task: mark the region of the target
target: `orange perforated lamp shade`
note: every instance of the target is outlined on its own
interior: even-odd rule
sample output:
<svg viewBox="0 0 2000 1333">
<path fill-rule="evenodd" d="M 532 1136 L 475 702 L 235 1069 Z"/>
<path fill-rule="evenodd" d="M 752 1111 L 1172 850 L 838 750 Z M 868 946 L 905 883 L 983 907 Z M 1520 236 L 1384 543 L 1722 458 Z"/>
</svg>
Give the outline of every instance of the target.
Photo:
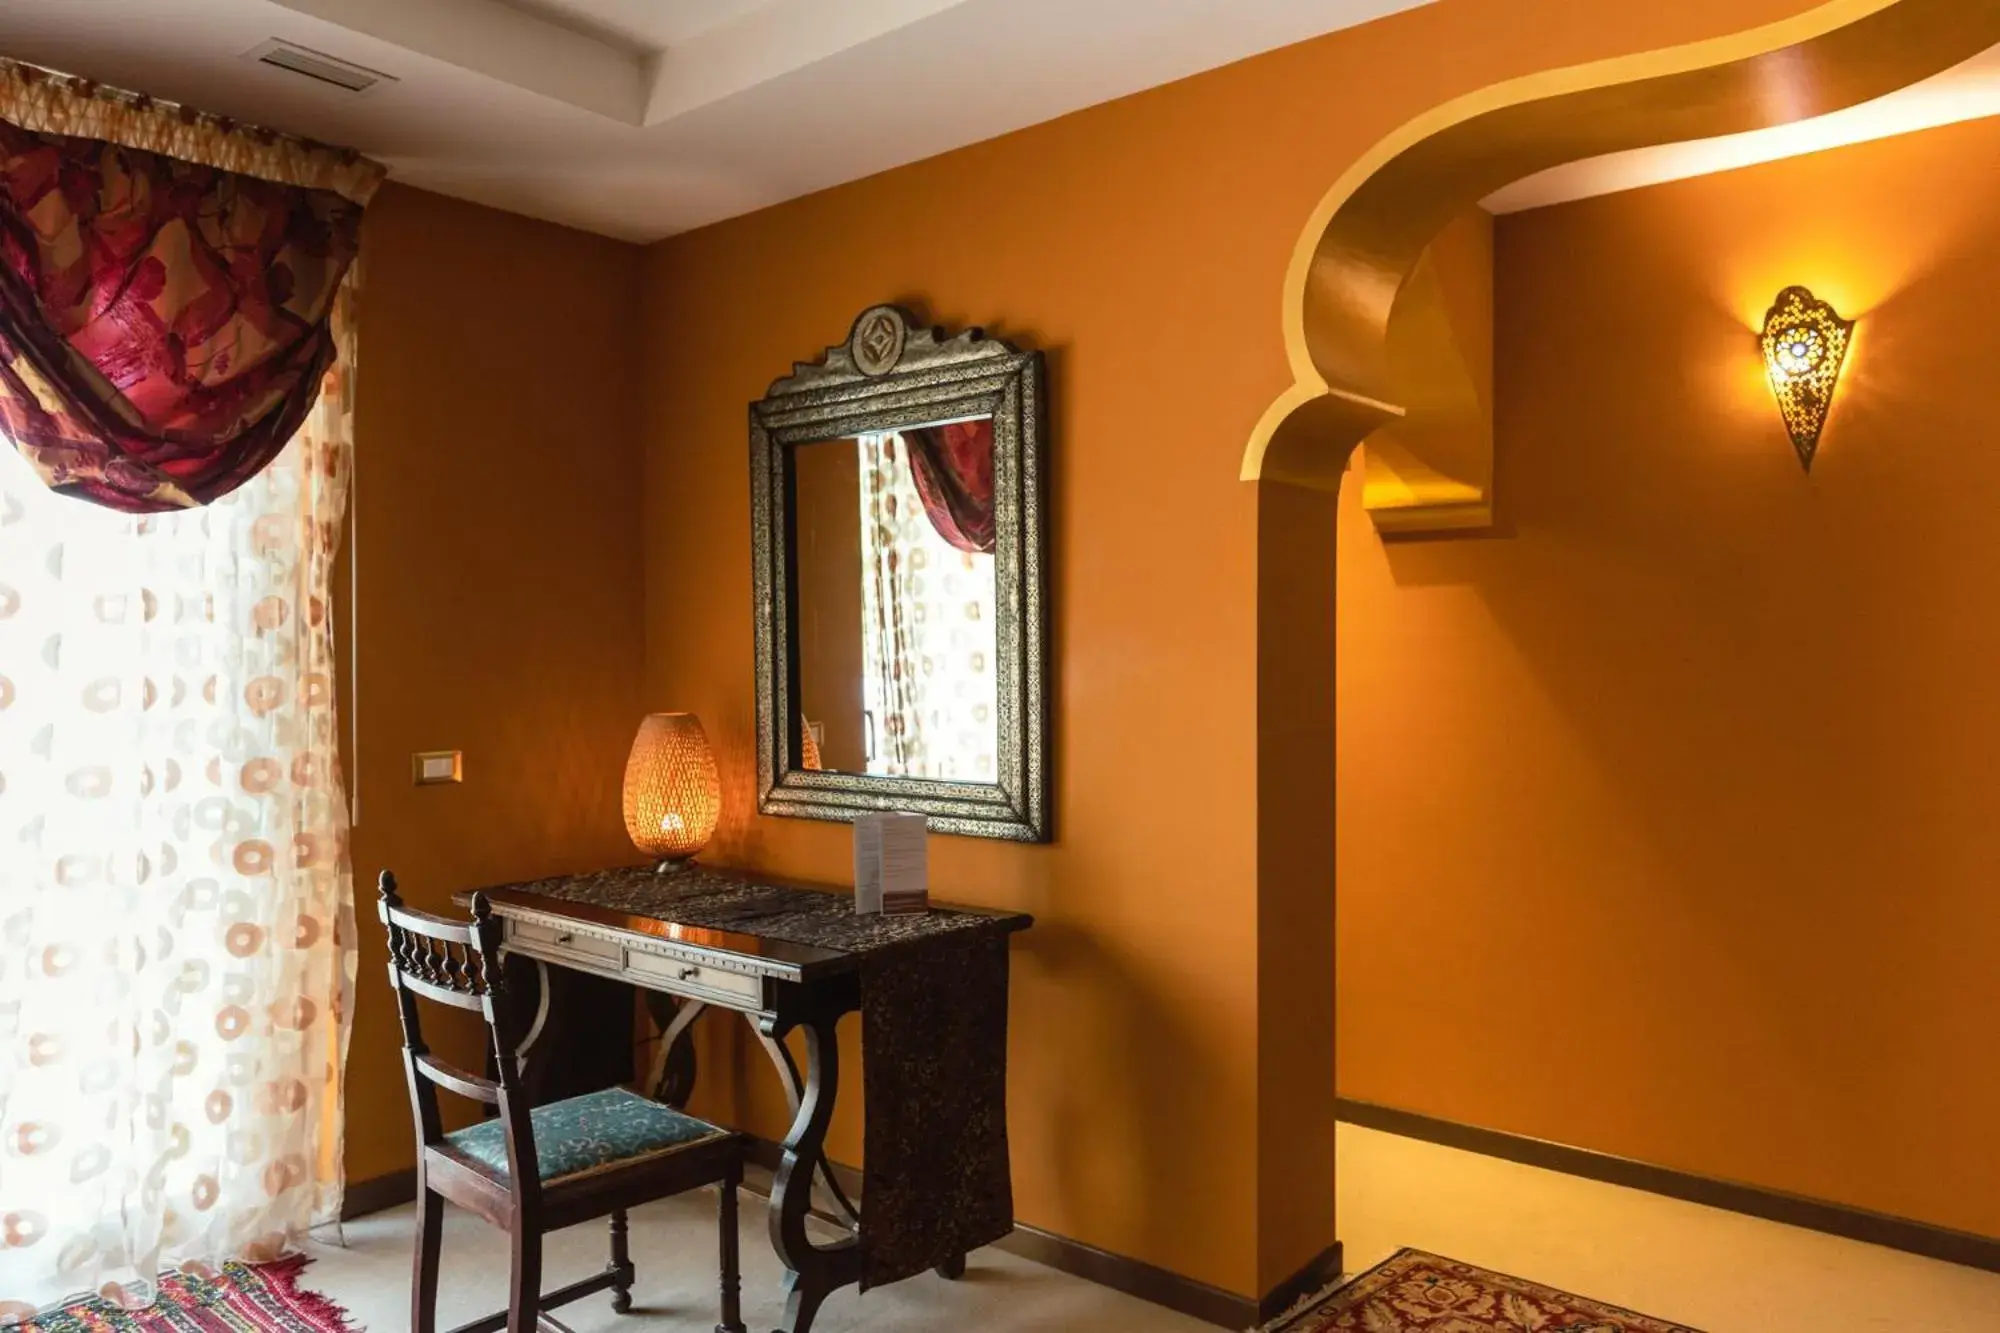
<svg viewBox="0 0 2000 1333">
<path fill-rule="evenodd" d="M 644 718 L 635 739 L 625 771 L 623 808 L 627 833 L 640 850 L 669 864 L 693 857 L 708 843 L 717 825 L 721 805 L 719 776 L 713 752 L 698 717 L 689 713 L 657 713 Z"/>
<path fill-rule="evenodd" d="M 1810 472 L 1853 335 L 1854 321 L 1841 318 L 1835 308 L 1800 285 L 1783 290 L 1767 314 L 1761 341 L 1770 382 L 1784 422 L 1803 466 Z"/>
</svg>

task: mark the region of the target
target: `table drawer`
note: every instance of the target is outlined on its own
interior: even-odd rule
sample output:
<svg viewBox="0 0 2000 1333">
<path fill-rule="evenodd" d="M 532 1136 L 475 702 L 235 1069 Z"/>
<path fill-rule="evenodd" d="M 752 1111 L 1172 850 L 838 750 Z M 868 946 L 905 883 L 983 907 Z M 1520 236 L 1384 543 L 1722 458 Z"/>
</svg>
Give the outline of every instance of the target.
<svg viewBox="0 0 2000 1333">
<path fill-rule="evenodd" d="M 706 991 L 758 1003 L 762 1000 L 762 980 L 758 976 L 734 972 L 716 967 L 699 965 L 676 958 L 633 951 L 628 954 L 627 971 L 636 977 L 660 980 L 678 988 Z"/>
<path fill-rule="evenodd" d="M 569 958 L 614 969 L 622 965 L 624 949 L 617 942 L 575 932 L 559 927 L 517 921 L 509 923 L 509 943 L 525 952 Z"/>
</svg>

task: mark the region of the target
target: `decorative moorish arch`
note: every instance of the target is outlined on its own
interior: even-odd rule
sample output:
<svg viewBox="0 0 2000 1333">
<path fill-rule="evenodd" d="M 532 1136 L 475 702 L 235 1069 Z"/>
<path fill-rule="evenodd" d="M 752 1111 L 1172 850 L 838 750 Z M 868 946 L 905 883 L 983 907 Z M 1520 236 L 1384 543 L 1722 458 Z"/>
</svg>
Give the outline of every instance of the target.
<svg viewBox="0 0 2000 1333">
<path fill-rule="evenodd" d="M 1305 227 L 1286 274 L 1282 308 L 1283 334 L 1294 381 L 1259 420 L 1242 457 L 1241 478 L 1335 488 L 1352 449 L 1375 430 L 1404 416 L 1388 346 L 1391 311 L 1433 238 L 1451 221 L 1506 184 L 1558 165 L 1614 152 L 1760 129 L 1823 115 L 1904 88 L 2000 43 L 2000 5 L 1990 0 L 1830 0 L 1794 17 L 1726 37 L 1517 78 L 1459 97 L 1404 124 L 1353 164 L 1329 190 Z M 1443 479 L 1434 498 L 1438 505 L 1488 505 L 1491 497 L 1463 492 Z"/>
<path fill-rule="evenodd" d="M 1258 1269 L 1260 1289 L 1278 1301 L 1335 1260 L 1333 1200 L 1334 892 L 1334 560 L 1337 493 L 1355 450 L 1377 432 L 1404 421 L 1413 400 L 1482 404 L 1486 430 L 1458 434 L 1435 448 L 1417 431 L 1359 465 L 1365 504 L 1383 533 L 1485 528 L 1493 521 L 1490 385 L 1479 384 L 1479 331 L 1439 312 L 1437 284 L 1422 263 L 1438 235 L 1496 189 L 1550 167 L 1618 151 L 1760 129 L 1826 114 L 1892 92 L 2000 45 L 2000 0 L 1828 0 L 1784 20 L 1724 37 L 1511 79 L 1449 101 L 1407 122 L 1356 160 L 1328 191 L 1306 224 L 1286 274 L 1281 321 L 1293 381 L 1258 421 L 1243 453 L 1240 478 L 1257 483 Z"/>
</svg>

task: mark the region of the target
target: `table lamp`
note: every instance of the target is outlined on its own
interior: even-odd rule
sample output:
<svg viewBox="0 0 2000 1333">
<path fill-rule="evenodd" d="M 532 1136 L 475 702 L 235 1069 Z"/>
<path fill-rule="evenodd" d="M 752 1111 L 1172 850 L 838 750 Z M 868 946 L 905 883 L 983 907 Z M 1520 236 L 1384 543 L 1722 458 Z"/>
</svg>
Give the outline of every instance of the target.
<svg viewBox="0 0 2000 1333">
<path fill-rule="evenodd" d="M 721 803 L 718 769 L 700 719 L 691 713 L 655 713 L 643 719 L 630 753 L 624 777 L 623 812 L 628 834 L 639 849 L 657 860 L 660 873 L 680 869 L 707 844 L 717 825 Z"/>
</svg>

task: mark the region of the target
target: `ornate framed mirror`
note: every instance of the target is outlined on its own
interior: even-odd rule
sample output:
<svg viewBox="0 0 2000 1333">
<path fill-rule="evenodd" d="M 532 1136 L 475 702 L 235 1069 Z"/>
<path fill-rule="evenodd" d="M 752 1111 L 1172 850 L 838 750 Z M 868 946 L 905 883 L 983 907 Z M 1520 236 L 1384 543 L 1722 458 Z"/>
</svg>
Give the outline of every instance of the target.
<svg viewBox="0 0 2000 1333">
<path fill-rule="evenodd" d="M 776 382 L 750 410 L 760 812 L 849 822 L 862 813 L 891 810 L 924 813 L 933 831 L 1026 841 L 1049 840 L 1051 763 L 1047 692 L 1042 356 L 970 329 L 952 336 L 920 325 L 902 308 L 883 304 L 861 313 L 845 341 Z"/>
</svg>

